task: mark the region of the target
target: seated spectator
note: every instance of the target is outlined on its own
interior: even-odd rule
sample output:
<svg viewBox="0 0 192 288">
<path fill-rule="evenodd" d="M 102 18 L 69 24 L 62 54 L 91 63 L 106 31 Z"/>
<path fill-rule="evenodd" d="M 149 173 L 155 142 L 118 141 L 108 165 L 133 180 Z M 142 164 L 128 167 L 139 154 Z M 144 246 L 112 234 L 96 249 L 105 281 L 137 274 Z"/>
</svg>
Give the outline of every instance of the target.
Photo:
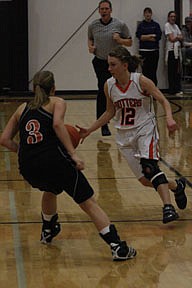
<svg viewBox="0 0 192 288">
<path fill-rule="evenodd" d="M 182 50 L 183 62 L 186 62 L 186 59 L 192 59 L 192 17 L 186 17 L 185 20 L 185 25 L 182 29 L 183 41 L 183 46 Z"/>
</svg>

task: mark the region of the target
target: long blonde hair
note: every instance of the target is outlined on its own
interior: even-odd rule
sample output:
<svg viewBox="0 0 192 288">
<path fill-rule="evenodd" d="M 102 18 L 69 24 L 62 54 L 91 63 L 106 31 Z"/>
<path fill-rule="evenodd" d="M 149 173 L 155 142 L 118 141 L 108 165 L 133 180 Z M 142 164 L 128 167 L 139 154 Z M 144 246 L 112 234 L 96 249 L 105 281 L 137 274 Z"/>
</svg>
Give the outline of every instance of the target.
<svg viewBox="0 0 192 288">
<path fill-rule="evenodd" d="M 39 71 L 34 75 L 33 82 L 33 86 L 35 94 L 34 98 L 33 100 L 29 102 L 28 107 L 31 109 L 36 109 L 40 108 L 43 104 L 45 104 L 49 102 L 49 98 L 51 90 L 54 87 L 55 83 L 54 76 L 52 72 L 48 71 Z"/>
</svg>

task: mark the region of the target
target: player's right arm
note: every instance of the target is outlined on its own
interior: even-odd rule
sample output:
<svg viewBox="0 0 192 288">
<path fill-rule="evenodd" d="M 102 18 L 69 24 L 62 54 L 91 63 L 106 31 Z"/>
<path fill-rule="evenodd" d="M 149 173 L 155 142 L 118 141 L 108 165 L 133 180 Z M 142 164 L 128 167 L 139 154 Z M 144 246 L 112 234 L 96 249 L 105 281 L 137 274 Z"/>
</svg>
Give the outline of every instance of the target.
<svg viewBox="0 0 192 288">
<path fill-rule="evenodd" d="M 109 96 L 107 82 L 106 82 L 104 86 L 104 90 L 106 97 L 107 102 L 107 106 L 106 110 L 92 125 L 88 128 L 83 128 L 77 125 L 80 131 L 79 132 L 82 139 L 86 138 L 87 136 L 102 126 L 103 126 L 106 124 L 114 117 L 115 113 L 115 108 L 112 101 Z"/>
<path fill-rule="evenodd" d="M 8 149 L 13 152 L 17 152 L 18 150 L 18 144 L 14 139 L 19 130 L 19 120 L 23 110 L 26 105 L 26 103 L 24 103 L 20 105 L 11 117 L 5 127 L 1 135 L 0 140 L 0 144 Z"/>
</svg>

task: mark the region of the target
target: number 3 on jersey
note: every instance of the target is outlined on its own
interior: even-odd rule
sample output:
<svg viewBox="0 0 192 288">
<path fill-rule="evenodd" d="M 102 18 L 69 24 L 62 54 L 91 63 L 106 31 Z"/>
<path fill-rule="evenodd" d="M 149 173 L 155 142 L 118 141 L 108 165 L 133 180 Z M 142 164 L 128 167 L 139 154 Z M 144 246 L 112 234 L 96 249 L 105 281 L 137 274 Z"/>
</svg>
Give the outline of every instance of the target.
<svg viewBox="0 0 192 288">
<path fill-rule="evenodd" d="M 30 144 L 35 144 L 41 142 L 43 140 L 43 136 L 40 132 L 39 129 L 40 131 L 40 125 L 39 121 L 38 121 L 34 119 L 31 120 L 26 124 L 25 128 L 28 133 L 29 136 L 27 138 L 27 143 Z"/>
<path fill-rule="evenodd" d="M 135 108 L 131 108 L 126 107 L 122 108 L 122 114 L 121 125 L 123 126 L 130 125 L 134 125 L 135 121 Z"/>
</svg>

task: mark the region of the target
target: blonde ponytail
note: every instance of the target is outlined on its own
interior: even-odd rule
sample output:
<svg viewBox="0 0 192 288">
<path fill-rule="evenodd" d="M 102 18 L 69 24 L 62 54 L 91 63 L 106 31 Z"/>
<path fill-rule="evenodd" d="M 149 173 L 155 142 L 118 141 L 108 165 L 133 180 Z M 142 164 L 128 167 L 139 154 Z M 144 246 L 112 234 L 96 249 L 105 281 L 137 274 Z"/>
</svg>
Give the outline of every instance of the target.
<svg viewBox="0 0 192 288">
<path fill-rule="evenodd" d="M 52 72 L 48 71 L 40 71 L 35 74 L 33 80 L 33 85 L 35 94 L 34 98 L 28 105 L 29 108 L 32 109 L 36 109 L 40 108 L 43 104 L 45 104 L 49 102 L 49 98 L 51 90 L 54 87 L 55 83 L 54 76 Z"/>
</svg>

